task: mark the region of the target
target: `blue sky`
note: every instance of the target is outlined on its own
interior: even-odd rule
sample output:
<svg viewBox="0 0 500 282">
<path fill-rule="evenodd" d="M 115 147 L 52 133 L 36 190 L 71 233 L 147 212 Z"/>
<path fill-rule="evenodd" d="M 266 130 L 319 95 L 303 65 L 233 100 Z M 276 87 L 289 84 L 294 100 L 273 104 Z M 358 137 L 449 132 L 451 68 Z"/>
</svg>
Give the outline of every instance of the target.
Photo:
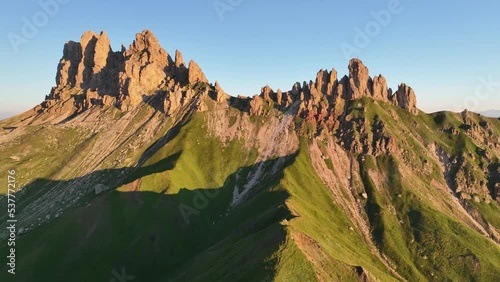
<svg viewBox="0 0 500 282">
<path fill-rule="evenodd" d="M 252 95 L 258 93 L 261 87 L 268 84 L 275 89 L 289 90 L 294 82 L 313 79 L 319 69 L 335 67 L 341 76 L 347 72 L 348 57 L 360 57 L 369 68 L 371 75 L 383 74 L 393 89 L 402 81 L 413 87 L 417 95 L 419 107 L 428 112 L 447 109 L 457 111 L 465 107 L 477 111 L 500 108 L 500 3 L 496 1 L 426 1 L 422 0 L 342 1 L 312 0 L 192 0 L 156 1 L 92 0 L 88 1 L 70 0 L 4 0 L 0 12 L 1 31 L 0 42 L 0 117 L 17 114 L 41 102 L 55 84 L 55 75 L 58 62 L 61 57 L 64 43 L 69 40 L 78 40 L 85 30 L 106 31 L 111 40 L 113 49 L 118 50 L 122 44 L 128 47 L 137 32 L 148 29 L 153 31 L 164 48 L 172 55 L 178 48 L 183 54 L 185 60 L 193 59 L 198 62 L 210 81 L 218 80 L 226 91 L 233 95 Z M 31 34 L 22 32 L 26 22 L 34 25 L 37 30 Z M 52 3 L 48 11 L 40 3 Z M 12 44 L 12 36 L 17 36 L 17 44 Z"/>
</svg>

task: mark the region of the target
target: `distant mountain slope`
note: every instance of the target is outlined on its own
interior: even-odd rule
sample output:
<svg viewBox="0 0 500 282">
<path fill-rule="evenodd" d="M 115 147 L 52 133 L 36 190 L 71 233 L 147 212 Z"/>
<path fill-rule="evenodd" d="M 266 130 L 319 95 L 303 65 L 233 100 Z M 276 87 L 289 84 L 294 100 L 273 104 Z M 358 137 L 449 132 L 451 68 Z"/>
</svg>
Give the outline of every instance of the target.
<svg viewBox="0 0 500 282">
<path fill-rule="evenodd" d="M 26 113 L 0 122 L 0 171 L 15 170 L 20 191 L 16 194 L 18 227 L 16 281 L 110 281 L 125 273 L 136 281 L 497 281 L 500 276 L 500 120 L 465 111 L 461 114 L 446 112 L 427 114 L 418 110 L 415 92 L 403 83 L 394 91 L 387 87 L 384 76 L 370 77 L 368 70 L 359 59 L 350 60 L 348 76 L 338 79 L 335 71 L 319 71 L 314 82 L 296 83 L 290 91 L 273 90 L 267 85 L 255 97 L 230 97 L 218 83 L 210 84 L 195 61 L 185 65 L 178 50 L 173 60 L 149 31 L 143 31 L 127 49 L 112 51 L 105 33 L 86 32 L 80 42 L 66 42 L 54 87 L 43 103 Z M 0 215 L 0 253 L 8 254 L 6 214 Z M 11 281 L 7 272 L 1 272 L 0 281 Z M 5 196 L 1 196 L 0 209 L 7 210 Z M 7 194 L 7 187 L 2 186 L 0 193 Z"/>
</svg>

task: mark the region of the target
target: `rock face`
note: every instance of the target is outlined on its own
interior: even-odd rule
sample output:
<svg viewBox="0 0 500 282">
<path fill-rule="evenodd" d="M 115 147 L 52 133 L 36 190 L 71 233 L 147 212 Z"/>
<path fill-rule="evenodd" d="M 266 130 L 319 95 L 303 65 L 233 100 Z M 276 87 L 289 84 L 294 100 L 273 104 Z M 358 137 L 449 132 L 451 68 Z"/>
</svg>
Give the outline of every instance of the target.
<svg viewBox="0 0 500 282">
<path fill-rule="evenodd" d="M 143 96 L 150 96 L 156 90 L 165 84 L 167 75 L 168 67 L 173 66 L 174 63 L 168 54 L 160 45 L 157 38 L 148 30 L 136 35 L 136 38 L 127 51 L 123 52 L 124 60 L 124 69 L 120 72 L 119 76 L 120 94 L 119 99 L 128 108 L 134 107 L 143 101 Z"/>
<path fill-rule="evenodd" d="M 198 82 L 208 82 L 208 81 L 205 76 L 201 69 L 195 61 L 191 60 L 189 64 L 188 71 L 188 81 L 190 84 L 194 84 Z"/>
<path fill-rule="evenodd" d="M 385 78 L 381 75 L 373 77 L 373 97 L 375 100 L 388 101 L 389 96 L 389 92 L 387 86 L 387 82 Z"/>
<path fill-rule="evenodd" d="M 412 88 L 403 83 L 403 84 L 399 85 L 398 89 L 391 98 L 394 104 L 400 107 L 409 111 L 414 114 L 418 114 L 418 110 L 416 107 L 416 96 Z"/>
<path fill-rule="evenodd" d="M 414 114 L 418 114 L 418 110 L 416 107 L 416 97 L 413 90 L 405 84 L 401 84 L 397 92 L 393 94 L 391 89 L 387 87 L 387 80 L 381 75 L 376 76 L 372 79 L 369 75 L 369 69 L 358 59 L 352 59 L 349 63 L 348 67 L 349 71 L 349 76 L 345 76 L 339 80 L 337 78 L 337 73 L 335 69 L 330 72 L 322 69 L 317 73 L 315 82 L 295 83 L 290 91 L 274 93 L 269 86 L 262 88 L 260 95 L 254 97 L 250 104 L 250 112 L 256 114 L 260 113 L 264 104 L 269 104 L 274 102 L 279 109 L 286 109 L 296 102 L 299 103 L 298 115 L 315 122 L 321 127 L 330 128 L 334 128 L 336 119 L 344 110 L 344 106 L 347 101 L 355 100 L 365 97 L 369 97 L 379 101 L 391 103 L 405 109 Z"/>
<path fill-rule="evenodd" d="M 180 51 L 178 50 L 176 50 L 175 57 L 175 66 L 178 68 L 186 66 L 184 64 L 183 57 Z"/>
<path fill-rule="evenodd" d="M 330 75 L 328 72 L 328 71 L 321 69 L 317 74 L 315 85 L 316 90 L 321 93 L 325 93 L 327 92 L 327 88 L 329 84 L 330 80 Z"/>
<path fill-rule="evenodd" d="M 63 56 L 58 66 L 56 78 L 56 86 L 64 86 L 68 85 L 73 88 L 76 84 L 76 77 L 78 72 L 78 68 L 83 56 L 81 44 L 73 41 L 70 41 L 65 44 L 63 52 Z"/>
<path fill-rule="evenodd" d="M 214 100 L 216 100 L 218 102 L 222 102 L 228 100 L 230 96 L 224 91 L 218 82 L 217 80 L 215 83 L 214 89 L 215 91 Z"/>
<path fill-rule="evenodd" d="M 103 70 L 107 65 L 111 50 L 109 40 L 105 32 L 98 34 L 88 31 L 83 34 L 79 43 L 71 41 L 65 44 L 62 58 L 59 64 L 56 79 L 57 86 L 63 86 L 78 87 L 83 89 L 87 87 L 99 85 Z"/>
<path fill-rule="evenodd" d="M 367 67 L 358 59 L 352 59 L 349 64 L 348 69 L 349 67 L 349 89 L 347 99 L 360 99 L 358 98 L 373 96 L 373 83 L 371 78 L 369 75 L 369 71 Z"/>
<path fill-rule="evenodd" d="M 42 105 L 47 107 L 61 101 L 74 97 L 74 103 L 77 111 L 81 111 L 92 106 L 116 106 L 123 110 L 129 110 L 141 103 L 147 101 L 163 89 L 177 85 L 177 89 L 189 83 L 201 82 L 206 83 L 208 82 L 202 71 L 194 61 L 190 62 L 190 69 L 186 68 L 181 52 L 177 50 L 175 54 L 175 62 L 171 57 L 160 45 L 157 39 L 151 31 L 147 30 L 137 34 L 132 44 L 126 50 L 122 45 L 122 50 L 114 53 L 111 48 L 109 39 L 104 31 L 99 34 L 89 31 L 84 33 L 79 42 L 70 41 L 65 44 L 62 58 L 57 69 L 56 80 L 56 85 Z M 172 93 L 171 97 L 184 95 Z"/>
<path fill-rule="evenodd" d="M 260 94 L 252 98 L 232 98 L 224 92 L 218 82 L 213 86 L 208 84 L 208 80 L 198 64 L 191 60 L 187 68 L 180 50 L 175 51 L 175 61 L 161 45 L 151 31 L 146 30 L 137 34 L 133 42 L 128 49 L 124 48 L 117 52 L 112 51 L 109 39 L 104 31 L 99 34 L 89 31 L 82 35 L 80 42 L 69 41 L 65 44 L 62 58 L 59 64 L 56 77 L 56 86 L 41 107 L 49 108 L 58 102 L 72 99 L 77 113 L 94 106 L 115 106 L 125 111 L 130 110 L 142 103 L 154 103 L 154 107 L 162 112 L 169 113 L 193 99 L 197 91 L 203 90 L 219 104 L 230 100 L 229 104 L 258 116 L 270 107 L 275 107 L 283 111 L 290 111 L 321 128 L 331 130 L 338 127 L 338 118 L 344 112 L 346 104 L 350 101 L 366 97 L 379 101 L 391 103 L 405 109 L 414 114 L 418 113 L 414 90 L 402 83 L 394 94 L 388 89 L 386 79 L 381 75 L 371 78 L 367 67 L 358 59 L 351 59 L 348 65 L 349 75 L 338 79 L 336 70 L 319 70 L 314 81 L 295 83 L 290 91 L 273 91 L 268 85 L 262 88 Z M 201 83 L 207 86 L 191 87 Z"/>
<path fill-rule="evenodd" d="M 175 60 L 175 79 L 182 85 L 188 83 L 188 70 L 184 62 L 183 57 L 180 51 L 176 49 Z"/>
</svg>

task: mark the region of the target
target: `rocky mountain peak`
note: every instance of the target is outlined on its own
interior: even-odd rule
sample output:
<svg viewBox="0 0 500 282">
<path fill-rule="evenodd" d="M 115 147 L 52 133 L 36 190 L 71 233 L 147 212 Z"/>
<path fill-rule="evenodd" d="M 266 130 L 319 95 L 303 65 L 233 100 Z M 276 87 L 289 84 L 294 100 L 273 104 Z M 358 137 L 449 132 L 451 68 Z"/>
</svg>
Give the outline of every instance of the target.
<svg viewBox="0 0 500 282">
<path fill-rule="evenodd" d="M 151 101 L 154 96 L 156 100 L 162 100 L 158 109 L 167 113 L 188 102 L 196 95 L 194 88 L 187 89 L 183 86 L 209 82 L 198 64 L 192 59 L 186 68 L 181 51 L 176 50 L 174 61 L 151 31 L 146 30 L 136 34 L 135 39 L 127 48 L 122 47 L 120 51 L 114 52 L 110 46 L 110 41 L 105 32 L 97 33 L 90 31 L 84 33 L 79 42 L 70 41 L 65 44 L 62 58 L 59 64 L 56 77 L 56 86 L 42 105 L 47 108 L 59 101 L 74 99 L 73 104 L 77 113 L 93 106 L 115 106 L 125 111 L 130 110 L 142 103 Z M 395 93 L 388 89 L 386 79 L 381 75 L 370 77 L 368 69 L 360 59 L 351 59 L 348 65 L 348 75 L 338 79 L 336 70 L 321 69 L 317 73 L 314 81 L 295 83 L 290 91 L 275 91 L 269 86 L 263 87 L 258 95 L 252 98 L 230 98 L 218 83 L 210 88 L 203 87 L 218 102 L 230 100 L 233 106 L 257 114 L 263 113 L 264 105 L 274 105 L 284 111 L 289 110 L 292 105 L 298 104 L 297 114 L 320 125 L 333 128 L 338 116 L 342 114 L 345 102 L 367 97 L 380 101 L 392 103 L 417 115 L 416 98 L 413 89 L 405 84 L 401 84 Z"/>
<path fill-rule="evenodd" d="M 79 42 L 70 41 L 65 44 L 63 52 L 63 57 L 59 64 L 56 76 L 56 85 L 63 87 L 67 86 L 84 88 L 90 86 L 94 79 L 94 85 L 96 80 L 95 76 L 106 66 L 108 56 L 111 51 L 110 42 L 105 32 L 98 34 L 91 31 L 86 31 L 82 36 Z"/>
<path fill-rule="evenodd" d="M 140 33 L 137 33 L 135 39 L 128 49 L 131 51 L 141 51 L 147 49 L 161 49 L 160 45 L 158 40 L 152 32 L 148 30 L 145 30 Z"/>
<path fill-rule="evenodd" d="M 70 41 L 65 44 L 62 58 L 57 69 L 56 80 L 56 85 L 43 105 L 47 107 L 61 100 L 63 101 L 78 96 L 78 101 L 73 103 L 80 110 L 96 105 L 116 106 L 124 110 L 128 110 L 147 100 L 149 96 L 153 95 L 168 84 L 172 83 L 181 86 L 189 83 L 208 82 L 204 74 L 195 62 L 191 60 L 189 70 L 185 66 L 181 52 L 177 50 L 175 54 L 175 62 L 166 50 L 162 48 L 158 40 L 151 31 L 147 30 L 136 34 L 135 39 L 127 49 L 123 45 L 120 51 L 115 52 L 111 49 L 110 41 L 105 32 L 98 34 L 92 31 L 84 32 L 79 42 Z"/>
<path fill-rule="evenodd" d="M 160 45 L 158 40 L 151 31 L 147 30 L 136 34 L 136 38 L 125 53 L 125 57 L 127 57 L 135 55 L 139 55 L 139 59 L 142 61 L 153 62 L 163 65 L 168 66 L 173 64 L 173 61 L 169 55 Z"/>
<path fill-rule="evenodd" d="M 190 84 L 194 84 L 198 82 L 208 82 L 208 81 L 205 75 L 199 66 L 195 61 L 191 60 L 189 63 L 188 72 L 188 81 Z"/>
<path fill-rule="evenodd" d="M 394 104 L 398 105 L 402 108 L 407 110 L 414 114 L 418 114 L 418 110 L 416 107 L 416 96 L 413 89 L 409 86 L 403 83 L 399 85 L 398 89 L 391 98 Z"/>
<path fill-rule="evenodd" d="M 385 77 L 382 75 L 378 75 L 373 78 L 373 98 L 376 100 L 388 101 L 389 95 L 389 91 Z"/>
<path fill-rule="evenodd" d="M 183 67 L 185 66 L 184 63 L 182 53 L 178 50 L 176 50 L 175 57 L 175 66 L 179 68 L 179 67 Z"/>
<path fill-rule="evenodd" d="M 320 92 L 326 92 L 328 84 L 329 84 L 330 80 L 330 75 L 328 71 L 323 69 L 321 69 L 317 74 L 315 83 L 316 89 Z"/>
<path fill-rule="evenodd" d="M 124 68 L 119 74 L 119 100 L 126 110 L 136 106 L 144 100 L 144 96 L 149 96 L 164 85 L 167 80 L 168 72 L 168 68 L 175 64 L 169 55 L 160 45 L 158 41 L 151 31 L 146 30 L 141 33 L 136 34 L 136 38 L 127 51 L 124 52 Z"/>
<path fill-rule="evenodd" d="M 291 106 L 294 102 L 299 101 L 300 105 L 299 114 L 310 119 L 327 119 L 330 123 L 335 119 L 331 116 L 338 114 L 344 102 L 359 99 L 365 97 L 369 97 L 375 100 L 394 104 L 409 111 L 414 114 L 418 113 L 416 106 L 416 97 L 413 89 L 405 84 L 400 85 L 397 92 L 393 94 L 391 89 L 387 87 L 387 82 L 384 76 L 380 75 L 374 77 L 370 77 L 368 68 L 358 59 L 351 59 L 348 66 L 349 75 L 342 77 L 339 81 L 337 77 L 337 72 L 334 68 L 330 72 L 322 68 L 316 75 L 315 82 L 295 83 L 290 91 L 277 93 L 275 94 L 269 86 L 262 87 L 260 95 L 254 97 L 253 99 L 260 100 L 249 104 L 257 107 L 250 112 L 259 113 L 262 103 L 266 101 L 278 103 L 279 107 L 285 109 Z"/>
<path fill-rule="evenodd" d="M 265 100 L 269 100 L 273 98 L 274 94 L 274 92 L 272 88 L 268 85 L 264 86 L 266 87 L 261 88 L 261 97 L 265 99 Z"/>
<path fill-rule="evenodd" d="M 368 68 L 364 65 L 362 61 L 358 59 L 351 59 L 348 66 L 349 72 L 349 86 L 348 99 L 358 99 L 362 97 L 367 97 L 372 96 L 373 90 L 373 83 L 371 77 L 369 76 L 369 72 Z"/>
</svg>

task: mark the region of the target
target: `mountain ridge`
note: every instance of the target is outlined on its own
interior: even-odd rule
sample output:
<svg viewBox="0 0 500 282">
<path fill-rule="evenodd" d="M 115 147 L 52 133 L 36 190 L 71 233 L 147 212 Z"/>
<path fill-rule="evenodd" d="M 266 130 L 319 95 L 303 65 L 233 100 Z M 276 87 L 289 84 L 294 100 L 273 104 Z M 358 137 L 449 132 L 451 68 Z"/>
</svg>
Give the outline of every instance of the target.
<svg viewBox="0 0 500 282">
<path fill-rule="evenodd" d="M 186 66 L 179 50 L 172 59 L 149 30 L 138 34 L 127 50 L 111 51 L 106 33 L 86 32 L 79 42 L 67 42 L 57 71 L 55 86 L 42 104 L 23 114 L 0 122 L 0 171 L 17 170 L 18 259 L 19 281 L 108 281 L 113 270 L 124 270 L 139 281 L 429 281 L 495 281 L 500 275 L 500 177 L 500 120 L 465 111 L 461 113 L 442 112 L 427 114 L 417 109 L 415 92 L 404 83 L 393 93 L 382 74 L 371 78 L 367 67 L 357 58 L 348 63 L 349 74 L 339 79 L 335 70 L 319 70 L 314 81 L 295 83 L 290 91 L 273 90 L 267 85 L 254 97 L 232 97 L 226 93 L 218 82 L 210 83 L 194 60 Z M 6 215 L 0 214 L 0 238 L 7 238 Z M 0 245 L 0 252 L 7 253 L 8 245 Z M 0 209 L 6 209 L 5 201 L 0 201 Z M 0 197 L 7 197 L 5 186 Z"/>
<path fill-rule="evenodd" d="M 121 110 L 126 111 L 166 90 L 166 96 L 163 100 L 163 110 L 167 114 L 185 100 L 191 99 L 192 93 L 181 94 L 182 88 L 189 84 L 208 83 L 204 73 L 195 61 L 191 60 L 186 68 L 179 50 L 175 51 L 175 60 L 160 46 L 158 41 L 151 31 L 146 30 L 138 34 L 127 50 L 123 45 L 121 51 L 113 51 L 110 46 L 110 42 L 105 31 L 99 34 L 89 31 L 84 33 L 79 42 L 70 41 L 65 44 L 62 58 L 58 66 L 55 86 L 42 104 L 33 110 L 36 114 L 47 111 L 56 103 L 72 103 L 73 109 L 68 104 L 58 111 L 74 112 L 67 117 L 94 106 L 115 106 Z M 367 67 L 358 59 L 352 59 L 349 63 L 349 75 L 338 79 L 336 70 L 320 70 L 317 74 L 315 81 L 295 83 L 290 91 L 274 91 L 268 86 L 263 87 L 260 94 L 252 97 L 235 97 L 227 95 L 216 80 L 215 85 L 210 84 L 211 93 L 216 101 L 228 100 L 233 105 L 256 114 L 260 112 L 263 103 L 275 103 L 284 110 L 298 100 L 302 101 L 298 115 L 314 115 L 327 119 L 326 113 L 344 100 L 351 100 L 367 97 L 395 104 L 415 114 L 418 113 L 415 92 L 403 82 L 394 93 L 392 89 L 387 87 L 386 79 L 381 75 L 371 78 Z M 327 105 L 319 103 L 323 96 L 329 97 Z"/>
</svg>

